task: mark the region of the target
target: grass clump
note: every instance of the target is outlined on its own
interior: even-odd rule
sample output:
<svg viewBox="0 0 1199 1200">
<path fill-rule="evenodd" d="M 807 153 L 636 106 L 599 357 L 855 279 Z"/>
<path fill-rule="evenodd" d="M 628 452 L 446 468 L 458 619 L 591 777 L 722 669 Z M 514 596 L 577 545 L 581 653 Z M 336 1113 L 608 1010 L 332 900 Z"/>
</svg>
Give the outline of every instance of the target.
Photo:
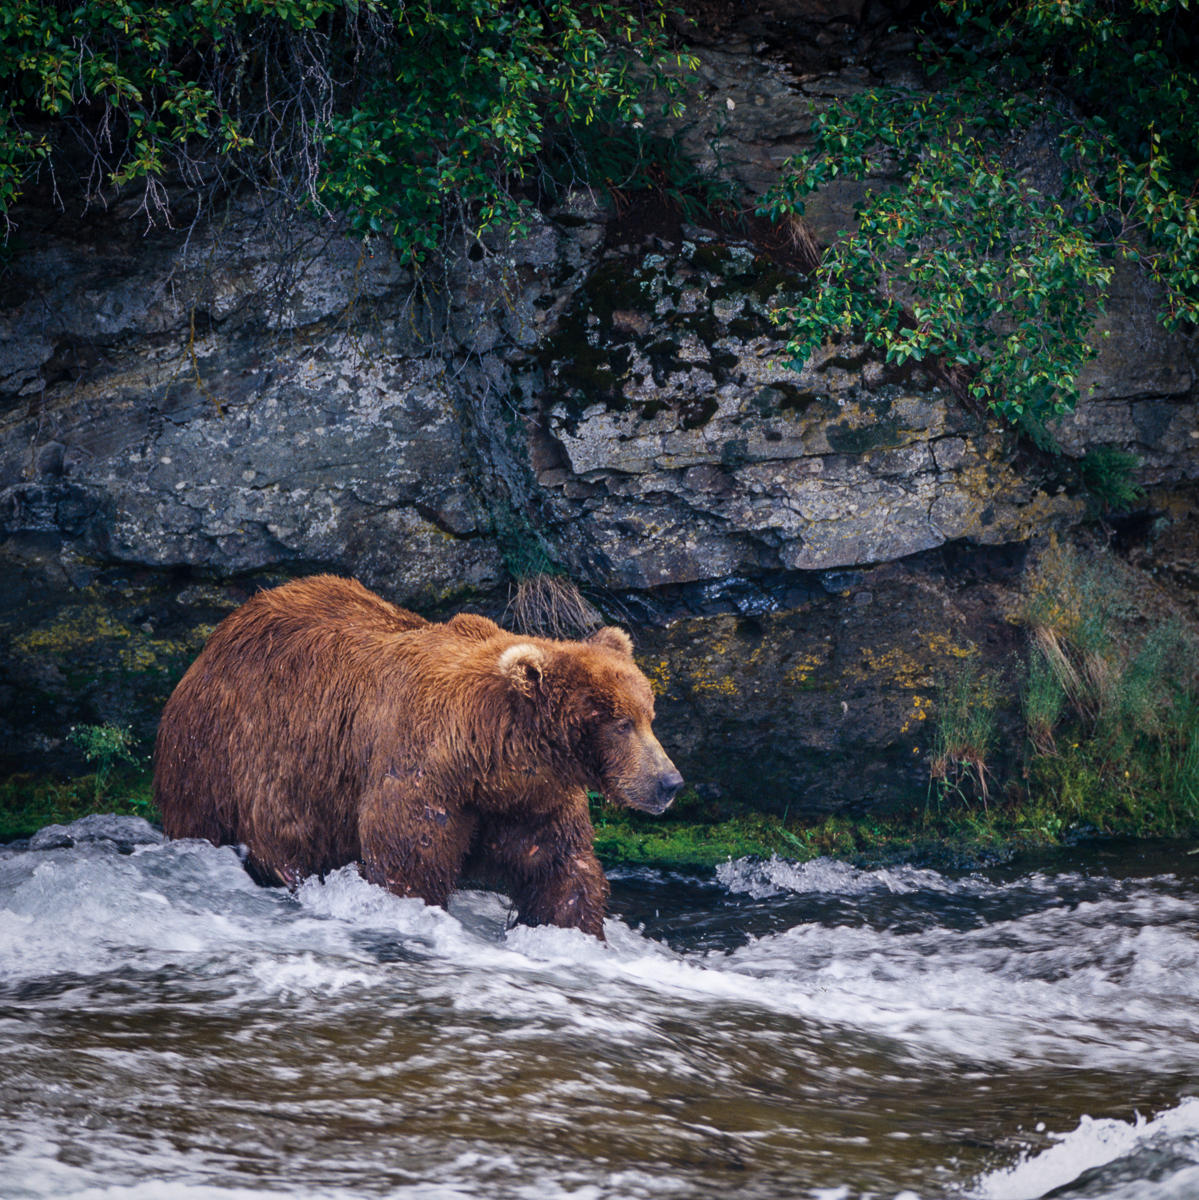
<svg viewBox="0 0 1199 1200">
<path fill-rule="evenodd" d="M 930 779 L 939 796 L 951 792 L 965 799 L 977 795 L 984 809 L 988 809 L 990 768 L 989 761 L 996 743 L 999 682 L 997 674 L 983 670 L 975 657 L 970 657 L 942 685 L 930 759 Z"/>
<path fill-rule="evenodd" d="M 794 835 L 827 853 L 858 859 L 912 858 L 937 863 L 1005 857 L 1018 850 L 1062 844 L 1084 836 L 1199 837 L 1199 636 L 1184 612 L 1174 612 L 1150 582 L 1108 552 L 1088 555 L 1054 542 L 1035 563 L 1018 620 L 1027 629 L 1028 643 L 1018 700 L 1024 735 L 1024 749 L 1001 755 L 1001 734 L 1015 715 L 1015 689 L 1004 683 L 1011 672 L 985 669 L 976 656 L 968 659 L 941 686 L 929 757 L 930 789 L 924 812 L 888 817 L 868 829 L 861 820 L 839 829 L 835 820 Z"/>
<path fill-rule="evenodd" d="M 1152 837 L 1199 836 L 1199 637 L 1182 614 L 1172 614 L 1145 580 L 1108 553 L 1089 556 L 1054 542 L 1037 560 L 1018 620 L 1028 629 L 1028 648 L 1019 700 L 1025 738 L 1021 779 L 1013 774 L 998 787 L 988 757 L 996 748 L 997 719 L 1005 703 L 998 676 L 969 661 L 942 690 L 929 765 L 937 833 L 948 840 L 1008 841 L 1014 846 L 1049 844 L 1088 834 Z"/>
<path fill-rule="evenodd" d="M 1031 749 L 1028 768 L 1031 791 L 1055 803 L 1062 815 L 1102 832 L 1154 836 L 1178 836 L 1199 831 L 1199 637 L 1179 616 L 1147 618 L 1126 570 L 1110 556 L 1088 563 L 1071 549 L 1054 546 L 1043 556 L 1023 617 L 1031 635 L 1024 713 Z"/>
<path fill-rule="evenodd" d="M 504 618 L 508 627 L 521 634 L 567 640 L 583 638 L 605 624 L 602 615 L 584 596 L 576 584 L 564 575 L 542 571 L 521 578 L 512 594 Z"/>
</svg>

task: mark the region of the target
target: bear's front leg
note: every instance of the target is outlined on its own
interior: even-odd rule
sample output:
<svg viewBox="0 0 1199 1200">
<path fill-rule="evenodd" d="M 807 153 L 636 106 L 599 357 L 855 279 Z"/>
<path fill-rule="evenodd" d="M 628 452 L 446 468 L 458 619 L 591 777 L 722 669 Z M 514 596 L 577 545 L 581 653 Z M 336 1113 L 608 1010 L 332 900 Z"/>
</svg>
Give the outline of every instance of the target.
<svg viewBox="0 0 1199 1200">
<path fill-rule="evenodd" d="M 604 941 L 603 922 L 609 891 L 607 880 L 592 847 L 594 833 L 586 808 L 586 797 L 581 795 L 581 801 L 554 817 L 539 821 L 495 819 L 482 830 L 478 845 L 479 866 L 509 889 L 516 906 L 518 922 L 530 925 L 550 925 L 580 929 Z"/>
<path fill-rule="evenodd" d="M 362 799 L 359 810 L 359 835 L 362 873 L 369 881 L 381 885 L 397 895 L 419 897 L 428 903 L 445 907 L 458 880 L 475 826 L 474 818 L 459 812 L 450 812 L 427 785 L 422 771 L 405 774 L 388 772 Z"/>
<path fill-rule="evenodd" d="M 563 861 L 543 864 L 525 881 L 514 889 L 514 898 L 520 923 L 531 925 L 554 925 L 567 928 L 577 928 L 604 941 L 603 924 L 609 887 L 601 866 L 593 851 L 589 849 Z"/>
</svg>

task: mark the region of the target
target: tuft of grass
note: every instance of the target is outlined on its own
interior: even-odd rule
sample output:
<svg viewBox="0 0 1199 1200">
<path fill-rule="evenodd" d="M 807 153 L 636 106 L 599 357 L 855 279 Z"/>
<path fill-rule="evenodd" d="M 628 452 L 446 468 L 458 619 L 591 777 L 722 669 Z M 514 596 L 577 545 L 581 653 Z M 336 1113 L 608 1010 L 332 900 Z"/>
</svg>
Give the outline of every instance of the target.
<svg viewBox="0 0 1199 1200">
<path fill-rule="evenodd" d="M 1034 645 L 1030 654 L 1026 680 L 1022 696 L 1024 721 L 1035 753 L 1045 755 L 1057 753 L 1054 731 L 1061 719 L 1066 702 L 1066 692 L 1056 671 L 1043 650 Z"/>
<path fill-rule="evenodd" d="M 1128 574 L 1110 555 L 1086 561 L 1069 548 L 1051 546 L 1040 562 L 1023 616 L 1031 641 L 1024 709 L 1031 750 L 1028 769 L 1031 788 L 1057 803 L 1062 812 L 1102 832 L 1172 837 L 1199 826 L 1199 636 L 1178 617 L 1149 615 Z"/>
<path fill-rule="evenodd" d="M 995 743 L 996 716 L 1007 699 L 1000 694 L 1001 679 L 969 661 L 941 689 L 929 771 L 937 803 L 927 814 L 935 841 L 1016 847 L 1057 843 L 1092 834 L 1144 837 L 1199 836 L 1199 637 L 1191 621 L 1163 610 L 1161 597 L 1144 578 L 1107 552 L 1087 555 L 1052 541 L 1034 566 L 1025 603 L 1017 617 L 1028 629 L 1028 653 L 1020 700 L 1027 740 L 1023 781 L 1008 779 L 1001 790 L 989 787 L 987 755 Z M 988 794 L 1001 791 L 998 805 Z"/>
<path fill-rule="evenodd" d="M 988 807 L 990 770 L 988 760 L 994 748 L 997 732 L 996 708 L 998 703 L 999 679 L 995 673 L 983 671 L 975 656 L 963 661 L 955 672 L 946 678 L 940 689 L 932 749 L 929 760 L 931 780 L 941 799 L 947 791 L 968 798 L 972 793 L 981 800 L 984 810 Z"/>
<path fill-rule="evenodd" d="M 1028 601 L 1021 616 L 1030 631 L 1030 649 L 1023 707 L 1030 747 L 1027 766 L 1030 793 L 1042 804 L 1052 806 L 1066 823 L 1105 833 L 1139 836 L 1179 836 L 1199 830 L 1199 637 L 1179 616 L 1160 615 L 1137 589 L 1134 575 L 1109 554 L 1086 559 L 1070 549 L 1052 544 L 1038 563 Z"/>
</svg>

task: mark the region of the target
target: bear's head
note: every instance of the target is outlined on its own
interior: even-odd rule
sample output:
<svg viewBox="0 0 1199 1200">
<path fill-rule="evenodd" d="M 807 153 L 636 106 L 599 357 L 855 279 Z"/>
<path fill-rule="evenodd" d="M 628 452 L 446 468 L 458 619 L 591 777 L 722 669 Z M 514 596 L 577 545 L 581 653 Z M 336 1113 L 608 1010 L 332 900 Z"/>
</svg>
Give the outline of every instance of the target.
<svg viewBox="0 0 1199 1200">
<path fill-rule="evenodd" d="M 584 642 L 526 641 L 507 646 L 499 658 L 499 670 L 523 703 L 540 716 L 542 727 L 554 730 L 584 770 L 588 783 L 600 790 L 609 801 L 646 812 L 661 813 L 670 805 L 684 781 L 653 732 L 654 704 L 650 683 L 633 661 L 631 638 L 621 629 L 606 626 Z"/>
</svg>

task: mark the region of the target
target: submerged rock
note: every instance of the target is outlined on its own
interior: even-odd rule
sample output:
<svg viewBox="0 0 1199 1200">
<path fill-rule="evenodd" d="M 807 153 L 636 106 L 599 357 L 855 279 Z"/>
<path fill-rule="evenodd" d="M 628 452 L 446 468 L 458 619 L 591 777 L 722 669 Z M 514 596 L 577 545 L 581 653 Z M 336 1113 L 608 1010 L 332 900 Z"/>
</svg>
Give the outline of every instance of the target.
<svg viewBox="0 0 1199 1200">
<path fill-rule="evenodd" d="M 29 851 L 43 851 L 73 847 L 84 844 L 108 842 L 116 845 L 122 853 L 129 853 L 137 846 L 162 844 L 167 840 L 162 833 L 143 818 L 125 815 L 105 814 L 93 814 L 66 824 L 51 824 L 33 834 L 28 841 Z"/>
</svg>

